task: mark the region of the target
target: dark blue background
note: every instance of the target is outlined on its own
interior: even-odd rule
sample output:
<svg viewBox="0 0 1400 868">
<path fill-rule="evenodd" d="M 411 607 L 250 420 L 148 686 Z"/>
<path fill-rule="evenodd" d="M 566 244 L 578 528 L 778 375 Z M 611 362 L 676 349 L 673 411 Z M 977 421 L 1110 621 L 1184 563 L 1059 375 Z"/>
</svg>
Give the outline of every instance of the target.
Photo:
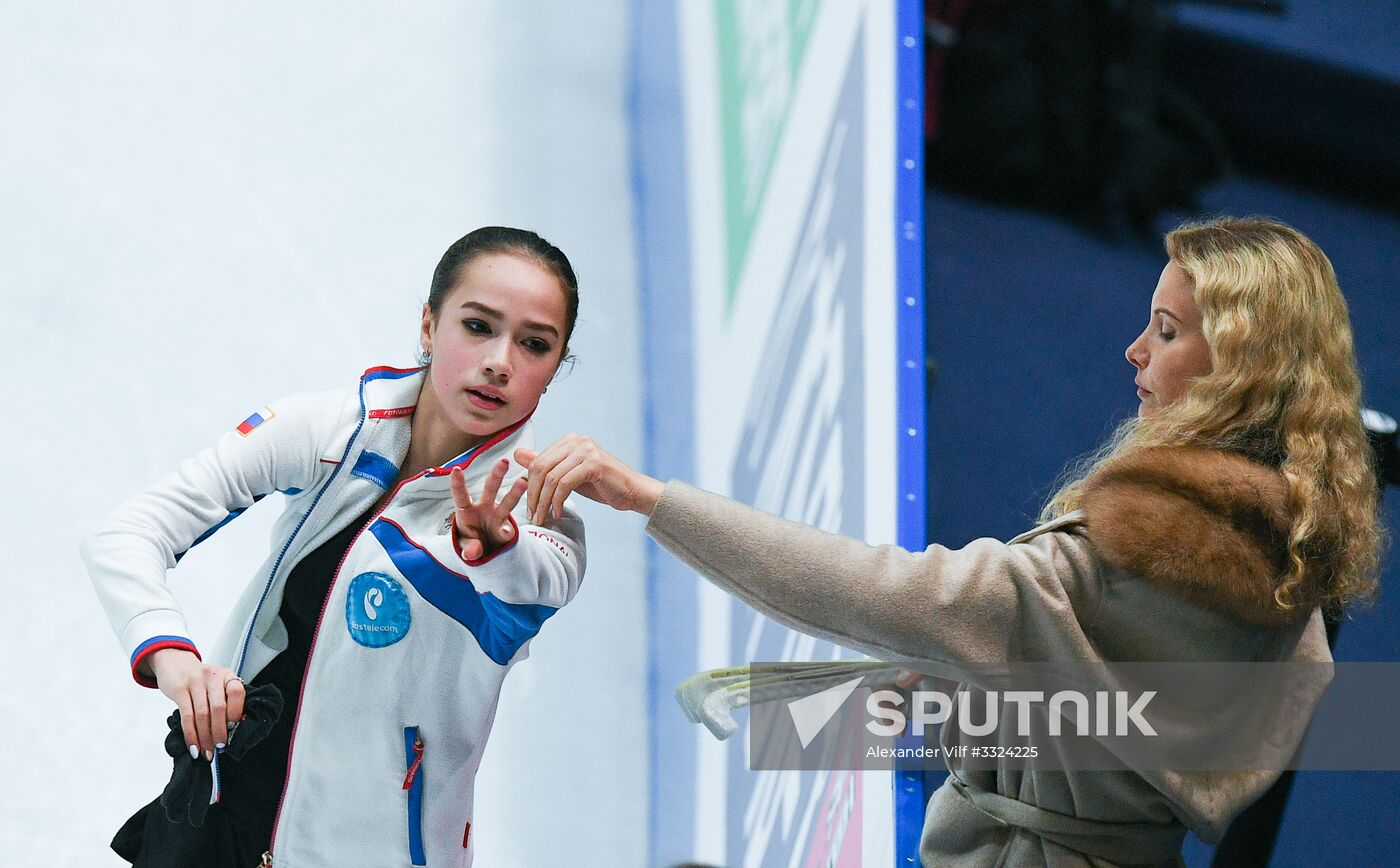
<svg viewBox="0 0 1400 868">
<path fill-rule="evenodd" d="M 1134 244 L 1105 240 L 1057 218 L 931 192 L 926 199 L 928 347 L 939 368 L 929 402 L 930 541 L 957 546 L 982 535 L 1006 539 L 1029 527 L 1065 464 L 1097 445 L 1137 404 L 1132 369 L 1122 353 L 1147 322 L 1150 295 L 1166 259 L 1159 242 Z M 1311 236 L 1331 258 L 1350 306 L 1367 404 L 1400 417 L 1400 320 L 1393 314 L 1400 268 L 1400 216 L 1261 181 L 1237 179 L 1208 190 L 1203 203 L 1208 213 L 1270 214 Z M 1313 773 L 1299 774 L 1272 865 L 1386 865 L 1400 849 L 1400 775 L 1387 773 Z M 1344 660 L 1400 660 L 1400 608 L 1386 591 L 1400 576 L 1392 556 L 1383 575 L 1380 602 L 1342 625 L 1336 656 Z M 1400 524 L 1400 491 L 1388 491 L 1384 514 L 1392 535 Z M 1187 858 L 1194 866 L 1208 863 L 1210 849 L 1192 839 Z M 1165 215 L 1163 230 L 1190 215 Z"/>
</svg>

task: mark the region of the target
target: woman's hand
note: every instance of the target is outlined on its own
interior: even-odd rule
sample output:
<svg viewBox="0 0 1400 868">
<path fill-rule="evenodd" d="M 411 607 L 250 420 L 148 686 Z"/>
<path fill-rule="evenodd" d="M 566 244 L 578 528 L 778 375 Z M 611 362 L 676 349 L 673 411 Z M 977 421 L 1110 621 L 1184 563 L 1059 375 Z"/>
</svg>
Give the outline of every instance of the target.
<svg viewBox="0 0 1400 868">
<path fill-rule="evenodd" d="M 588 436 L 567 434 L 538 454 L 525 448 L 515 451 L 515 460 L 528 468 L 528 504 L 532 522 L 539 525 L 562 514 L 564 501 L 573 491 L 618 510 L 633 510 L 649 516 L 664 487 L 663 483 L 630 467 L 605 451 Z"/>
<path fill-rule="evenodd" d="M 480 500 L 473 502 L 460 467 L 454 467 L 450 474 L 450 485 L 455 505 L 454 520 L 462 554 L 468 561 L 475 561 L 494 553 L 514 541 L 515 527 L 508 517 L 526 490 L 527 478 L 519 478 L 501 500 L 497 502 L 498 489 L 509 466 L 509 460 L 502 458 L 487 477 Z"/>
<path fill-rule="evenodd" d="M 242 719 L 244 711 L 245 686 L 232 669 L 203 664 L 193 652 L 180 649 L 168 648 L 153 653 L 148 660 L 160 690 L 178 706 L 186 744 L 190 746 L 192 758 L 202 753 L 207 760 L 228 741 L 229 725 Z"/>
</svg>

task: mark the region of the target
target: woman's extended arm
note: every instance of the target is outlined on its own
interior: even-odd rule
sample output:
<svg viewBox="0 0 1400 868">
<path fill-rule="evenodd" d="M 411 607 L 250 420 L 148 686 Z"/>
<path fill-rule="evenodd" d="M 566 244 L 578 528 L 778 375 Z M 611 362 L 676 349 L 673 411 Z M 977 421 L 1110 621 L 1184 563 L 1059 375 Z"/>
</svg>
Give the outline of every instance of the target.
<svg viewBox="0 0 1400 868">
<path fill-rule="evenodd" d="M 1086 537 L 1076 530 L 1047 532 L 1015 545 L 982 538 L 957 551 L 936 545 L 921 552 L 868 544 L 786 520 L 678 482 L 664 484 L 627 466 L 585 437 L 569 435 L 538 454 L 519 452 L 516 459 L 530 468 L 529 504 L 532 511 L 550 510 L 572 490 L 613 507 L 650 515 L 647 531 L 664 546 L 722 588 L 782 623 L 879 657 L 949 664 L 998 661 L 1097 658 L 1082 625 L 1092 618 L 1099 596 L 1100 569 Z"/>
</svg>

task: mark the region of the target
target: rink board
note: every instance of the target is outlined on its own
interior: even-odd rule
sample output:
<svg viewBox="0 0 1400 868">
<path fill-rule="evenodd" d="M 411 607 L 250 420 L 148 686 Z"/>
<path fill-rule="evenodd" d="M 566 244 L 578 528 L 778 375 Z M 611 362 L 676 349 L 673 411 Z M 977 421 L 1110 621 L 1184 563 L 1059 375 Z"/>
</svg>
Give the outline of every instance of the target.
<svg viewBox="0 0 1400 868">
<path fill-rule="evenodd" d="M 694 2 L 638 5 L 634 51 L 633 140 L 644 315 L 648 467 L 661 478 L 680 477 L 785 517 L 870 541 L 922 548 L 924 523 L 921 195 L 921 14 L 913 3 L 792 0 L 785 2 Z M 692 860 L 728 866 L 891 865 L 913 854 L 923 807 L 916 781 L 892 781 L 887 772 L 749 772 L 743 730 L 725 743 L 685 721 L 671 694 L 677 681 L 697 670 L 761 660 L 814 660 L 856 656 L 852 652 L 777 625 L 701 580 L 661 550 L 652 550 L 650 583 L 652 865 Z"/>
</svg>

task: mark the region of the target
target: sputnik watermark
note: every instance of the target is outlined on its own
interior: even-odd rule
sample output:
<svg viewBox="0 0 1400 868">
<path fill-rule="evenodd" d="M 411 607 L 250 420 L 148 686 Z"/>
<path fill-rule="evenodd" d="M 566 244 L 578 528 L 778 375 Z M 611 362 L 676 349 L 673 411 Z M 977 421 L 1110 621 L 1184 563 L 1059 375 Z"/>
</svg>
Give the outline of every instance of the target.
<svg viewBox="0 0 1400 868">
<path fill-rule="evenodd" d="M 950 720 L 956 706 L 958 731 L 970 736 L 985 736 L 997 731 L 1000 725 L 999 710 L 1002 703 L 1015 707 L 1017 735 L 1024 737 L 1032 735 L 1031 712 L 1033 705 L 1045 705 L 1049 711 L 1048 732 L 1049 736 L 1061 736 L 1065 720 L 1073 721 L 1073 734 L 1083 736 L 1129 736 L 1131 726 L 1142 736 L 1156 736 L 1157 732 L 1142 715 L 1157 691 L 1145 691 L 1135 696 L 1127 691 L 1094 691 L 1091 695 L 1080 691 L 1064 690 L 1053 693 L 1047 702 L 1044 691 L 986 691 L 986 711 L 982 722 L 973 721 L 973 707 L 967 691 L 958 691 L 953 695 L 934 690 L 916 690 L 911 695 L 912 716 L 902 709 L 906 697 L 894 690 L 876 690 L 867 697 L 866 710 L 872 719 L 865 724 L 872 735 L 887 737 L 900 735 L 912 724 L 912 735 L 923 736 L 926 727 L 942 725 Z M 846 689 L 826 716 L 827 720 L 854 689 L 843 684 L 802 701 L 809 701 L 833 692 Z M 804 737 L 804 748 L 816 736 L 814 731 L 810 737 Z"/>
<path fill-rule="evenodd" d="M 863 676 L 855 678 L 812 695 L 791 701 L 787 706 L 803 749 L 807 748 L 833 716 L 842 706 L 863 680 Z"/>
<path fill-rule="evenodd" d="M 1073 734 L 1083 736 L 1157 736 L 1157 732 L 1143 715 L 1157 692 L 1102 691 L 1084 692 L 1064 689 L 1051 694 L 1047 702 L 1045 691 L 1024 690 L 990 691 L 980 694 L 987 699 L 981 722 L 973 720 L 974 712 L 967 690 L 951 693 L 935 690 L 917 690 L 909 694 L 910 714 L 903 709 L 907 697 L 898 691 L 886 689 L 870 692 L 864 705 L 870 718 L 864 726 L 873 736 L 896 737 L 908 731 L 915 736 L 923 736 L 927 727 L 947 724 L 956 712 L 958 730 L 968 736 L 981 737 L 997 732 L 1001 724 L 999 710 L 1002 704 L 1013 707 L 1017 735 L 1025 738 L 1032 734 L 1031 711 L 1037 704 L 1048 710 L 1048 734 L 1053 737 L 1062 735 L 1068 720 Z M 788 709 L 803 749 L 807 748 L 862 682 L 860 676 L 817 693 L 788 703 Z"/>
<path fill-rule="evenodd" d="M 745 684 L 718 677 L 690 713 L 722 737 L 742 726 L 729 714 L 736 708 L 748 709 L 750 769 L 772 770 L 938 768 L 951 761 L 961 769 L 1021 767 L 1064 771 L 1280 771 L 1287 768 L 1330 770 L 1400 770 L 1400 740 L 1392 736 L 1400 722 L 1400 663 L 1335 663 L 1326 660 L 1277 663 L 1209 662 L 1201 663 L 1085 662 L 965 664 L 945 676 L 931 663 L 914 666 L 866 661 L 751 664 Z M 900 669 L 923 672 L 911 691 L 894 687 Z"/>
</svg>

